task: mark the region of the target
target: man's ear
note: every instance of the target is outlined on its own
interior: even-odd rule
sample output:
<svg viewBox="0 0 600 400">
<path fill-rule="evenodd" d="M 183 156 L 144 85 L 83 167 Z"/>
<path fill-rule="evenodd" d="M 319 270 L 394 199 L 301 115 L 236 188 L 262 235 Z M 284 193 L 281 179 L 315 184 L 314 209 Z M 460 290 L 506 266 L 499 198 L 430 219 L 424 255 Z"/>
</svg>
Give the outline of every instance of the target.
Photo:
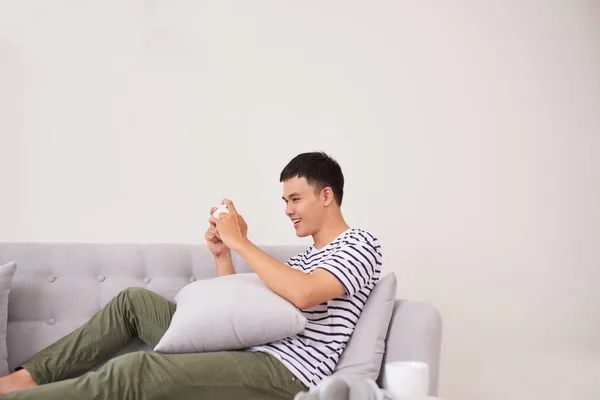
<svg viewBox="0 0 600 400">
<path fill-rule="evenodd" d="M 324 187 L 326 188 L 322 189 L 321 194 L 325 206 L 328 206 L 335 202 L 333 190 L 329 187 Z"/>
</svg>

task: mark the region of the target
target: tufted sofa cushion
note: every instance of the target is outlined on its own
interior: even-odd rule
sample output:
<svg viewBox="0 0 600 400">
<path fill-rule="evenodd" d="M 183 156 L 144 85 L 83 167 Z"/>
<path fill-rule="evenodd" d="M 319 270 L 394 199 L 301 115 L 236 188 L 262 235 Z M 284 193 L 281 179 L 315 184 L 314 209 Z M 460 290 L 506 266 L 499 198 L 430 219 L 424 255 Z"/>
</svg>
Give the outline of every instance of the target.
<svg viewBox="0 0 600 400">
<path fill-rule="evenodd" d="M 8 362 L 11 371 L 38 351 L 69 333 L 87 321 L 120 291 L 128 287 L 145 287 L 173 301 L 174 297 L 183 286 L 191 282 L 216 276 L 214 259 L 205 245 L 165 244 L 75 244 L 33 243 L 0 243 L 0 265 L 11 260 L 16 260 L 19 265 L 10 291 L 7 334 Z M 262 246 L 264 250 L 282 262 L 305 248 L 296 246 Z M 244 260 L 234 254 L 234 265 L 237 272 L 252 272 Z M 142 349 L 152 350 L 136 338 L 122 353 Z"/>
</svg>

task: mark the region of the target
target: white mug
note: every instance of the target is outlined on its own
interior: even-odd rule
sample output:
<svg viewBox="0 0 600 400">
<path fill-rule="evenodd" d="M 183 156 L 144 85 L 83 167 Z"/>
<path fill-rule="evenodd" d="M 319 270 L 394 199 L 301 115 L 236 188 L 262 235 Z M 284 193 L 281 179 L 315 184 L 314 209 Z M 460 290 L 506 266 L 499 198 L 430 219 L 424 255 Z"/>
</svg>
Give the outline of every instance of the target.
<svg viewBox="0 0 600 400">
<path fill-rule="evenodd" d="M 428 396 L 429 386 L 429 365 L 423 362 L 411 361 L 394 361 L 385 364 L 383 380 L 383 387 L 387 390 L 398 400 L 426 400 Z"/>
</svg>

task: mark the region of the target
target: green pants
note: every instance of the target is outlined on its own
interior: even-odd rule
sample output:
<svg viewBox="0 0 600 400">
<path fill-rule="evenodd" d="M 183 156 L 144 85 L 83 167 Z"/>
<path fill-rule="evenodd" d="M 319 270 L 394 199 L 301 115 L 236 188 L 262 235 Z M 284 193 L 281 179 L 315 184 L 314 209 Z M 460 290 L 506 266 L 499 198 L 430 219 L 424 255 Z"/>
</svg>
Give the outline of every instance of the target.
<svg viewBox="0 0 600 400">
<path fill-rule="evenodd" d="M 176 308 L 175 304 L 161 296 L 146 289 L 130 288 L 121 292 L 88 322 L 68 335 L 35 355 L 20 366 L 29 372 L 39 386 L 35 388 L 0 396 L 3 399 L 49 399 L 72 400 L 93 399 L 179 399 L 221 399 L 292 399 L 297 392 L 308 390 L 278 359 L 266 353 L 239 351 L 183 354 L 162 354 L 151 352 L 133 352 L 112 359 L 95 371 L 78 377 L 73 377 L 111 357 L 134 337 L 138 337 L 151 346 L 155 346 L 166 331 Z"/>
</svg>

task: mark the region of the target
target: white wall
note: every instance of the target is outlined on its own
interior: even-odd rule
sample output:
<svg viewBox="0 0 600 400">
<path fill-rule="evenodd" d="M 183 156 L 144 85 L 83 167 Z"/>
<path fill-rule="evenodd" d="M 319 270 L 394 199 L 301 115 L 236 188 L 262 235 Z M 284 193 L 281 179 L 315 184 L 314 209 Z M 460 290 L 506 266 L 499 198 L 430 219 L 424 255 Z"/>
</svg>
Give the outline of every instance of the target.
<svg viewBox="0 0 600 400">
<path fill-rule="evenodd" d="M 430 301 L 441 310 L 445 323 L 440 394 L 451 400 L 589 399 L 597 397 L 600 386 L 600 296 L 596 289 L 600 280 L 600 9 L 599 1 L 518 1 L 490 4 L 403 2 L 212 2 L 184 1 L 22 2 L 14 0 L 0 3 L 0 241 L 202 242 L 208 210 L 225 196 L 232 198 L 250 225 L 250 237 L 259 243 L 309 244 L 295 237 L 284 212 L 278 175 L 282 167 L 298 152 L 323 149 L 339 159 L 348 180 L 344 211 L 351 225 L 373 230 L 384 242 L 386 268 L 398 273 L 398 296 Z"/>
</svg>

